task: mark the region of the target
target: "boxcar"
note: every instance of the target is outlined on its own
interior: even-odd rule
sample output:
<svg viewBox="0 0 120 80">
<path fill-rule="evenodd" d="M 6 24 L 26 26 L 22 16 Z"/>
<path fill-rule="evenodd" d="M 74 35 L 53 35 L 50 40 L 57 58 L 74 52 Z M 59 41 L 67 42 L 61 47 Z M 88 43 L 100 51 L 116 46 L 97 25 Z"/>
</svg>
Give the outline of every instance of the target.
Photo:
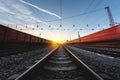
<svg viewBox="0 0 120 80">
<path fill-rule="evenodd" d="M 35 36 L 32 35 L 31 38 L 31 42 L 34 43 L 35 41 Z"/>
<path fill-rule="evenodd" d="M 36 36 L 31 35 L 23 32 L 12 29 L 2 25 L 0 25 L 0 42 L 4 41 L 7 42 L 13 42 L 17 43 L 15 42 L 20 43 L 48 43 L 48 41 L 46 39 L 40 38 Z"/>
<path fill-rule="evenodd" d="M 81 39 L 75 39 L 68 42 L 70 43 L 76 43 L 80 42 L 78 43 L 82 42 L 80 43 L 87 42 L 96 42 L 107 41 L 120 40 L 120 25 L 116 25 L 118 26 L 114 26 L 110 28 L 97 32 L 86 36 L 79 38 Z"/>
<path fill-rule="evenodd" d="M 22 32 L 17 31 L 19 32 L 16 34 L 18 34 L 17 38 L 17 42 L 24 42 L 25 38 L 24 40 L 25 36 L 26 35 Z"/>
<path fill-rule="evenodd" d="M 30 35 L 29 34 L 25 34 L 24 38 L 25 38 L 24 42 L 25 40 L 25 43 L 29 43 L 30 41 Z"/>
<path fill-rule="evenodd" d="M 113 27 L 97 32 L 86 36 L 85 36 L 81 38 L 81 42 L 95 42 L 106 41 L 119 40 L 120 40 L 120 25 L 118 25 Z"/>
<path fill-rule="evenodd" d="M 5 40 L 5 36 L 7 35 L 5 35 L 7 28 L 1 25 L 0 26 L 0 41 L 4 41 Z"/>
<path fill-rule="evenodd" d="M 17 38 L 15 38 L 19 35 L 17 35 L 17 31 L 9 28 L 7 28 L 7 30 L 5 34 L 6 34 L 5 39 L 7 41 L 13 42 L 17 42 Z"/>
</svg>

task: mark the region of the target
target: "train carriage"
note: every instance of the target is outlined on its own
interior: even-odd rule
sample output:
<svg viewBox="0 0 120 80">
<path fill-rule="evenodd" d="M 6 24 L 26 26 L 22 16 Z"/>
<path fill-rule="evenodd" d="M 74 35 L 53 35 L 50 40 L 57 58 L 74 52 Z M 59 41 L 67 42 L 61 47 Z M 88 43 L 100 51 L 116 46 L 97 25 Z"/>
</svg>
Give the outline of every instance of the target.
<svg viewBox="0 0 120 80">
<path fill-rule="evenodd" d="M 4 26 L 0 25 L 0 41 L 3 41 L 5 38 L 6 28 Z"/>
<path fill-rule="evenodd" d="M 25 41 L 24 39 L 25 43 L 29 43 L 30 41 L 30 35 L 26 34 L 25 35 Z"/>
<path fill-rule="evenodd" d="M 102 45 L 107 46 L 112 46 L 116 47 L 114 46 L 120 45 L 120 25 L 117 25 L 110 28 L 106 29 L 105 29 L 101 31 L 95 32 L 97 33 L 90 34 L 80 38 L 72 40 L 66 43 L 78 43 L 82 45 L 87 45 L 91 46 L 89 45 L 96 46 L 104 46 Z M 119 47 L 120 47 L 120 46 L 117 46 Z"/>
<path fill-rule="evenodd" d="M 13 42 L 17 42 L 17 37 L 16 39 L 17 35 L 17 31 L 9 28 L 5 27 L 4 40 L 4 41 Z"/>
<path fill-rule="evenodd" d="M 9 43 L 7 42 L 18 43 L 28 43 L 32 44 L 36 43 L 34 44 L 39 43 L 41 44 L 48 43 L 51 41 L 41 38 L 40 38 L 36 36 L 32 35 L 19 31 L 12 29 L 2 25 L 0 25 L 0 42 L 4 42 L 2 41 Z"/>
<path fill-rule="evenodd" d="M 24 33 L 20 32 L 18 32 L 17 41 L 20 42 L 24 42 L 24 37 L 25 39 L 24 35 L 25 37 Z"/>
</svg>

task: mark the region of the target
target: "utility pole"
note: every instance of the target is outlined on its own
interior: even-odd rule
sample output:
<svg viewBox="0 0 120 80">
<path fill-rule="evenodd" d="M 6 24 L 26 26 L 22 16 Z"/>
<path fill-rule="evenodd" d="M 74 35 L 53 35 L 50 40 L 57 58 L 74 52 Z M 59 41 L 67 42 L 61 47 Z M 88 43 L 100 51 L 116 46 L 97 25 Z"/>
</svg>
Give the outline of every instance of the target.
<svg viewBox="0 0 120 80">
<path fill-rule="evenodd" d="M 78 37 L 81 44 L 81 40 L 80 35 L 78 30 Z"/>
<path fill-rule="evenodd" d="M 109 19 L 110 25 L 110 26 L 114 26 L 115 24 L 112 14 L 110 10 L 109 6 L 105 7 L 105 8 L 107 11 Z"/>
<path fill-rule="evenodd" d="M 78 38 L 80 38 L 80 35 L 78 31 Z"/>
</svg>

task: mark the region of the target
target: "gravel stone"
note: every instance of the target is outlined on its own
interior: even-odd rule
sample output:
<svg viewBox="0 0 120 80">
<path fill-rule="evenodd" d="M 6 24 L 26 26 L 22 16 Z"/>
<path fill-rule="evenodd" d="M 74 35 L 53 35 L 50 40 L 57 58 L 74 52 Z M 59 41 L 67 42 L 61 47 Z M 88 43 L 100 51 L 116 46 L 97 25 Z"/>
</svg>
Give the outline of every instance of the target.
<svg viewBox="0 0 120 80">
<path fill-rule="evenodd" d="M 83 63 L 84 62 L 89 66 L 90 65 L 95 66 L 93 68 L 91 67 L 94 71 L 97 71 L 103 74 L 104 73 L 108 75 L 108 76 L 112 78 L 112 80 L 120 80 L 120 59 L 118 58 L 111 57 L 107 56 L 92 52 L 77 48 L 76 47 L 68 46 L 69 50 L 70 48 L 72 52 L 73 51 L 77 57 L 78 56 L 82 61 L 83 59 Z"/>
<path fill-rule="evenodd" d="M 0 57 L 0 80 L 8 80 L 8 78 L 10 78 L 16 74 L 19 75 L 24 72 L 24 71 L 28 69 L 28 67 L 36 63 L 34 62 L 37 60 L 39 60 L 44 56 L 50 51 L 54 48 L 52 47 L 49 46 L 49 47 L 39 49 L 28 52 L 25 52 L 21 54 L 12 55 L 5 57 Z"/>
</svg>

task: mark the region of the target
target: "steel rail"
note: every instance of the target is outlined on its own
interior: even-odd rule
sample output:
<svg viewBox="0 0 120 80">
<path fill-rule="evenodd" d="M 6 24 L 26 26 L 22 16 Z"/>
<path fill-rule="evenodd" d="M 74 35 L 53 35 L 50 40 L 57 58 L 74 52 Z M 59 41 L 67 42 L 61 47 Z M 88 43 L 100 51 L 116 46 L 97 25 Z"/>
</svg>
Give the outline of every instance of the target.
<svg viewBox="0 0 120 80">
<path fill-rule="evenodd" d="M 93 77 L 93 80 L 105 80 L 95 72 L 82 61 L 71 51 L 66 47 L 64 45 L 65 50 L 71 55 L 73 56 L 71 56 L 76 62 L 77 60 L 78 65 L 79 63 L 81 67 L 86 71 L 87 71 L 86 74 L 89 74 L 90 77 Z"/>
<path fill-rule="evenodd" d="M 16 80 L 29 80 L 30 79 L 31 80 L 31 76 L 34 76 L 37 71 L 38 73 L 38 71 L 45 62 L 46 61 L 48 60 L 59 47 L 60 46 L 57 47 L 51 51 L 44 57 L 31 67 L 22 74 L 15 79 Z M 80 69 L 82 69 L 85 74 L 86 76 L 87 74 L 87 78 L 91 80 L 105 80 L 101 77 L 91 69 L 84 63 L 78 58 L 76 57 L 78 56 L 73 55 L 75 54 L 71 52 L 67 47 L 63 46 L 66 51 L 67 51 L 69 55 L 78 65 Z"/>
<path fill-rule="evenodd" d="M 46 61 L 47 58 L 60 47 L 58 45 L 56 48 L 51 51 L 45 56 L 41 59 L 35 64 L 32 66 L 27 70 L 15 79 L 16 80 L 25 80 L 29 78 L 28 74 L 29 75 L 31 75 L 32 76 L 34 72 L 36 72 L 39 67 L 40 66 L 41 66 L 44 61 Z"/>
</svg>

